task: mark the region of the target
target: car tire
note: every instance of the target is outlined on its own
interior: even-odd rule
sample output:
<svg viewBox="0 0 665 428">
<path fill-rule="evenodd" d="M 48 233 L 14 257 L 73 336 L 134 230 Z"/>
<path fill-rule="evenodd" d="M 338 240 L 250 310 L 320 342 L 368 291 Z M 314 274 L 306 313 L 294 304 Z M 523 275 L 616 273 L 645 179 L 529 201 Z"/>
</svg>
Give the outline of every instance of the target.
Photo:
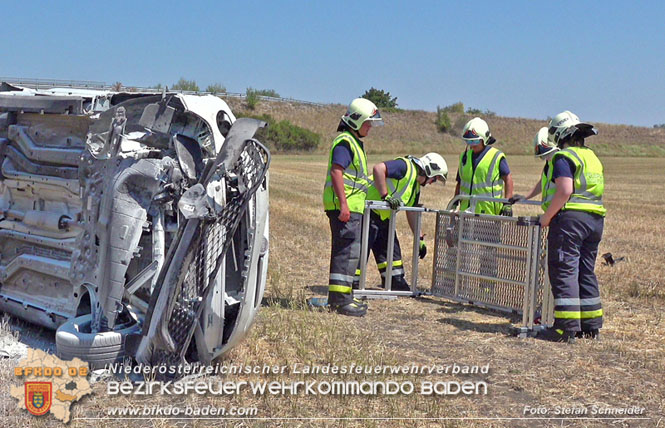
<svg viewBox="0 0 665 428">
<path fill-rule="evenodd" d="M 87 314 L 69 320 L 60 326 L 56 332 L 56 352 L 59 358 L 66 360 L 70 360 L 74 358 L 79 358 L 89 363 L 91 369 L 103 368 L 105 365 L 122 361 L 125 356 L 125 339 L 128 334 L 140 332 L 140 326 L 134 323 L 127 326 L 120 326 L 118 330 L 94 333 L 90 333 L 91 314 Z"/>
</svg>

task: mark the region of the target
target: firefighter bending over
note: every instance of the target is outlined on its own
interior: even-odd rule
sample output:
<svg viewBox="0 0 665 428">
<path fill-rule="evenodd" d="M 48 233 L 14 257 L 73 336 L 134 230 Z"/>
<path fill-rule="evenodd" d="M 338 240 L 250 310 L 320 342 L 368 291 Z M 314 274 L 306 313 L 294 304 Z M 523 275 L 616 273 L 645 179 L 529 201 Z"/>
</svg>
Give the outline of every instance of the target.
<svg viewBox="0 0 665 428">
<path fill-rule="evenodd" d="M 373 184 L 368 191 L 367 200 L 385 200 L 394 210 L 401 206 L 407 206 L 411 207 L 419 205 L 420 188 L 437 181 L 446 182 L 448 173 L 447 165 L 443 157 L 436 153 L 429 153 L 419 158 L 412 156 L 401 157 L 374 165 L 373 172 Z M 391 212 L 387 210 L 371 210 L 370 215 L 368 246 L 372 251 L 382 279 L 382 285 L 385 286 L 388 257 L 387 253 L 389 232 L 389 221 Z M 411 286 L 406 282 L 399 240 L 396 233 L 394 239 L 391 289 L 398 291 L 409 291 Z M 415 231 L 418 213 L 406 211 L 407 219 L 413 234 Z M 422 232 L 420 238 L 419 256 L 422 260 L 428 252 Z M 358 269 L 354 286 L 358 283 L 361 273 Z"/>
</svg>

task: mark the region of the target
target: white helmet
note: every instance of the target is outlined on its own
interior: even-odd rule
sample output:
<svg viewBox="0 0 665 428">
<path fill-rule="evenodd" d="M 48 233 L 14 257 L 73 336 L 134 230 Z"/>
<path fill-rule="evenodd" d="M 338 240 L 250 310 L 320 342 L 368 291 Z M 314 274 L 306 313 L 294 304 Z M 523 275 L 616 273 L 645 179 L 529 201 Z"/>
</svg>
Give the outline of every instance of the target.
<svg viewBox="0 0 665 428">
<path fill-rule="evenodd" d="M 542 158 L 547 155 L 559 150 L 555 143 L 549 141 L 548 136 L 549 136 L 547 127 L 542 127 L 535 136 L 533 141 L 534 151 L 534 155 Z"/>
<path fill-rule="evenodd" d="M 579 132 L 582 138 L 598 134 L 591 124 L 580 122 L 578 116 L 569 111 L 565 111 L 558 114 L 551 119 L 548 128 L 548 139 L 550 143 L 561 144 L 568 139 Z"/>
<path fill-rule="evenodd" d="M 562 133 L 570 127 L 576 125 L 580 123 L 578 116 L 571 112 L 567 110 L 558 114 L 551 119 L 548 126 L 548 138 L 551 143 L 558 143 Z"/>
<path fill-rule="evenodd" d="M 431 152 L 419 158 L 412 157 L 413 160 L 425 174 L 429 178 L 433 178 L 438 176 L 442 177 L 443 182 L 446 182 L 448 174 L 448 169 L 447 164 L 443 157 L 437 153 Z"/>
<path fill-rule="evenodd" d="M 473 145 L 478 144 L 481 140 L 486 145 L 493 144 L 496 140 L 492 137 L 487 123 L 483 119 L 476 117 L 466 123 L 463 130 L 462 137 L 469 145 Z"/>
<path fill-rule="evenodd" d="M 348 107 L 347 111 L 341 118 L 348 126 L 354 130 L 358 131 L 365 121 L 371 121 L 373 126 L 379 126 L 384 124 L 380 114 L 375 104 L 370 100 L 363 98 L 355 98 Z"/>
</svg>

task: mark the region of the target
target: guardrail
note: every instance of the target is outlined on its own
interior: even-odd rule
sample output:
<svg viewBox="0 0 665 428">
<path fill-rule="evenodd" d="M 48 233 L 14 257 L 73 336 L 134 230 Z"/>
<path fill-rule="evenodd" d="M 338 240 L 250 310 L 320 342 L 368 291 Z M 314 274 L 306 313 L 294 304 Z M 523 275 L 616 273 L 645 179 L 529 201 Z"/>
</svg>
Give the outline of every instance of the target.
<svg viewBox="0 0 665 428">
<path fill-rule="evenodd" d="M 66 87 L 70 88 L 112 91 L 114 85 L 109 85 L 104 82 L 96 81 L 68 80 L 46 79 L 0 77 L 0 82 L 5 82 L 35 89 L 47 89 L 59 87 Z M 190 95 L 214 95 L 222 97 L 239 98 L 246 98 L 246 94 L 231 92 L 216 92 L 179 90 L 169 89 L 170 92 L 175 92 Z M 317 106 L 325 106 L 331 103 L 320 103 L 290 98 L 265 96 L 259 95 L 258 98 L 265 101 L 288 102 Z M 139 87 L 128 85 L 123 85 L 120 91 L 133 92 L 161 92 L 162 88 L 151 88 Z"/>
</svg>

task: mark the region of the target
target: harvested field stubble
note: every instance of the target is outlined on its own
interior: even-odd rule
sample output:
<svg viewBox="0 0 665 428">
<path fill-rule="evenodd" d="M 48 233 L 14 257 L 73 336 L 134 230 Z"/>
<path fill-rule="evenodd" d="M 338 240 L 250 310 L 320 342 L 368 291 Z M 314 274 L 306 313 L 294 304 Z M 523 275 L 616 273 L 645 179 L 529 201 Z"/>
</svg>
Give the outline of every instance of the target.
<svg viewBox="0 0 665 428">
<path fill-rule="evenodd" d="M 453 427 L 496 426 L 663 426 L 665 414 L 665 332 L 662 313 L 665 301 L 665 253 L 663 249 L 665 226 L 661 184 L 665 178 L 664 159 L 602 158 L 606 169 L 606 203 L 608 211 L 601 251 L 627 258 L 613 267 L 596 265 L 606 317 L 601 341 L 578 340 L 575 345 L 559 344 L 511 337 L 511 327 L 519 318 L 431 297 L 371 302 L 367 317 L 358 319 L 306 309 L 305 299 L 326 286 L 330 245 L 328 223 L 320 205 L 327 160 L 323 155 L 306 156 L 274 156 L 271 168 L 271 249 L 267 301 L 247 339 L 227 355 L 222 364 L 289 366 L 285 375 L 226 375 L 222 380 L 315 381 L 412 381 L 417 387 L 413 394 L 353 396 L 307 395 L 253 395 L 247 391 L 238 396 L 208 397 L 191 394 L 187 397 L 151 396 L 138 399 L 106 396 L 103 382 L 95 386 L 95 396 L 74 405 L 72 427 L 164 426 L 406 426 L 449 426 Z M 259 418 L 286 418 L 273 420 L 215 420 L 174 422 L 167 420 L 75 420 L 79 417 L 104 415 L 107 408 L 126 405 L 163 404 L 202 406 L 209 403 L 219 406 L 256 406 Z M 416 375 L 369 374 L 343 375 L 293 373 L 294 362 L 306 366 L 368 366 L 489 365 L 489 373 Z M 552 417 L 557 408 L 587 408 L 590 416 L 593 408 L 643 406 L 647 420 L 612 421 L 597 419 L 535 420 L 512 419 L 526 417 Z M 422 381 L 486 381 L 488 395 L 427 396 L 417 393 Z M 526 193 L 539 178 L 542 163 L 530 157 L 508 156 L 518 193 Z M 447 186 L 436 185 L 424 188 L 421 200 L 427 207 L 442 208 L 452 196 L 458 154 L 447 154 L 451 180 Z M 2 419 L 18 427 L 29 419 L 24 412 L 8 406 Z M 431 281 L 431 254 L 421 264 L 419 285 L 427 289 Z M 406 219 L 400 214 L 398 229 L 404 248 L 411 248 Z M 429 247 L 433 250 L 434 218 L 428 215 L 423 224 Z M 524 415 L 525 406 L 548 408 L 549 415 Z M 369 262 L 369 284 L 380 282 L 374 265 Z M 45 419 L 29 418 L 31 426 L 48 426 Z M 370 164 L 392 157 L 370 156 Z M 411 272 L 410 257 L 405 256 L 407 275 Z M 370 418 L 411 418 L 415 420 Z M 340 420 L 314 418 L 350 418 Z"/>
</svg>

